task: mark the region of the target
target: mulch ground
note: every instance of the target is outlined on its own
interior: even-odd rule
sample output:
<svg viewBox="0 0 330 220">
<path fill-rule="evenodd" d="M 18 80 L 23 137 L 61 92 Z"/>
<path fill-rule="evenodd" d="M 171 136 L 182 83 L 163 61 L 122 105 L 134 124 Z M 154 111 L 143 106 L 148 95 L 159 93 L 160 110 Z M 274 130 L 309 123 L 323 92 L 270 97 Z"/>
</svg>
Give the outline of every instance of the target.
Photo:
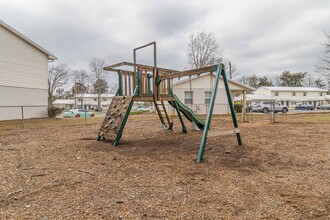
<svg viewBox="0 0 330 220">
<path fill-rule="evenodd" d="M 119 146 L 113 148 L 109 142 L 95 142 L 98 125 L 30 129 L 0 130 L 0 219 L 7 219 L 330 219 L 330 114 L 315 114 L 311 115 L 278 115 L 274 124 L 266 122 L 239 123 L 244 146 L 238 146 L 234 135 L 212 137 L 208 139 L 203 163 L 195 163 L 202 134 L 194 130 L 187 121 L 188 133 L 182 135 L 179 120 L 174 119 L 174 131 L 165 133 L 161 128 L 159 120 L 153 115 L 134 115 L 129 119 Z M 233 127 L 229 119 L 219 117 L 214 120 L 211 127 L 215 129 Z"/>
</svg>

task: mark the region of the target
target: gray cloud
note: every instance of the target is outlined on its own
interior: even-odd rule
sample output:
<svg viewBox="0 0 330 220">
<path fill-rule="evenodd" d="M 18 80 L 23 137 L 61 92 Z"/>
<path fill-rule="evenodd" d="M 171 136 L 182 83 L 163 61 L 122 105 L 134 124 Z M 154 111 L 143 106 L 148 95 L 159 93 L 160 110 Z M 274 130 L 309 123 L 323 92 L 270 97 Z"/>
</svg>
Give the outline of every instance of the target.
<svg viewBox="0 0 330 220">
<path fill-rule="evenodd" d="M 230 58 L 236 65 L 239 72 L 243 75 L 255 73 L 259 74 L 276 73 L 284 70 L 312 72 L 314 64 L 324 49 L 321 44 L 324 40 L 323 32 L 330 30 L 330 4 L 329 0 L 309 1 L 288 1 L 274 0 L 249 2 L 245 1 L 219 1 L 215 0 L 203 1 L 69 1 L 43 1 L 3 0 L 0 4 L 0 11 L 1 19 L 60 58 L 57 62 L 66 62 L 73 68 L 83 68 L 88 69 L 88 62 L 91 57 L 104 57 L 107 64 L 125 61 L 132 61 L 132 49 L 143 44 L 153 41 L 157 41 L 158 65 L 170 68 L 179 69 L 187 68 L 186 50 L 189 34 L 201 31 L 214 32 L 226 56 Z M 138 53 L 138 61 L 147 64 L 152 64 L 152 50 L 147 49 Z"/>
</svg>

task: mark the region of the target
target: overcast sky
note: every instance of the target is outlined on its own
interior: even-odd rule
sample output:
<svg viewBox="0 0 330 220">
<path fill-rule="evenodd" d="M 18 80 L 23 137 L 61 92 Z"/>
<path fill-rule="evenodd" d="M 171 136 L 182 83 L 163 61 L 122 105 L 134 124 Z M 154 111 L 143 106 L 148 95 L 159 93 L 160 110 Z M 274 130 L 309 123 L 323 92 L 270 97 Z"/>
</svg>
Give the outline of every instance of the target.
<svg viewBox="0 0 330 220">
<path fill-rule="evenodd" d="M 59 58 L 56 62 L 68 63 L 72 69 L 88 69 L 88 63 L 91 57 L 103 57 L 108 65 L 123 61 L 132 61 L 132 49 L 136 47 L 153 41 L 157 41 L 158 62 L 159 66 L 181 70 L 188 68 L 186 53 L 189 34 L 203 31 L 216 34 L 219 45 L 225 52 L 225 56 L 231 60 L 237 67 L 238 72 L 242 75 L 249 75 L 254 74 L 263 75 L 282 72 L 283 70 L 313 72 L 313 66 L 324 50 L 321 43 L 325 41 L 324 32 L 330 30 L 330 0 L 264 0 L 260 1 L 236 0 L 218 1 L 220 0 L 180 1 L 176 0 L 154 1 L 97 0 L 93 1 L 85 0 L 28 0 L 0 0 L 0 19 L 24 35 L 28 37 Z M 139 54 L 138 63 L 152 64 L 152 50 L 148 50 Z"/>
</svg>

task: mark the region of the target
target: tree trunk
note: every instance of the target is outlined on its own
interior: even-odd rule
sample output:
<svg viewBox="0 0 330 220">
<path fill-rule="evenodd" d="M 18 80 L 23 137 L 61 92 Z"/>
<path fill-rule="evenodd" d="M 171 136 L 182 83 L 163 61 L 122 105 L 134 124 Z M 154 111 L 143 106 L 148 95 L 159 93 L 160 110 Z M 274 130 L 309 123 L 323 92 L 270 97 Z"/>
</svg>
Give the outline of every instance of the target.
<svg viewBox="0 0 330 220">
<path fill-rule="evenodd" d="M 101 93 L 99 88 L 98 90 L 98 108 L 100 111 L 101 107 L 100 109 L 101 105 Z"/>
</svg>

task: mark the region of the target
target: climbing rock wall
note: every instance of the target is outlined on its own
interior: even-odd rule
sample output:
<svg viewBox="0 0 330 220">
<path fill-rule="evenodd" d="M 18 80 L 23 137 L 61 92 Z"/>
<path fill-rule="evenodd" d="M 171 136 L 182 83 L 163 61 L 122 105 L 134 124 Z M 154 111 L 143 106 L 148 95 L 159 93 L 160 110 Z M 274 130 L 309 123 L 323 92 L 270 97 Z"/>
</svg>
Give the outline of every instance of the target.
<svg viewBox="0 0 330 220">
<path fill-rule="evenodd" d="M 117 136 L 126 114 L 130 103 L 132 100 L 133 96 L 117 96 L 113 97 L 112 101 L 109 107 L 103 122 L 98 132 L 98 136 L 104 139 L 109 141 L 113 141 L 115 140 Z"/>
</svg>

